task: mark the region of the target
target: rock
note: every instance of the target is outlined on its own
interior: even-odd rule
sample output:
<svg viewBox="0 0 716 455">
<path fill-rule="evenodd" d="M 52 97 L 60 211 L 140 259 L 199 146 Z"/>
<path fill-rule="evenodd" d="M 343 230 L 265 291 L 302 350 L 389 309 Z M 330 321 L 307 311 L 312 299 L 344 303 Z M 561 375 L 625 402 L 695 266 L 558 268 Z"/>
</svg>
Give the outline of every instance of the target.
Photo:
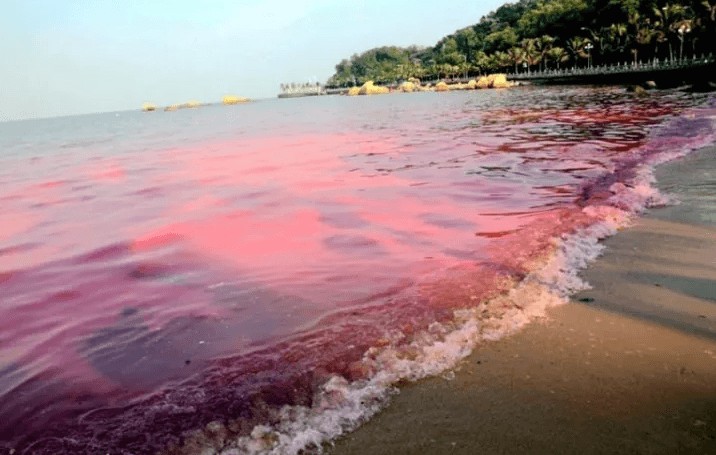
<svg viewBox="0 0 716 455">
<path fill-rule="evenodd" d="M 389 88 L 380 86 L 375 86 L 373 81 L 366 81 L 360 88 L 358 92 L 359 95 L 366 95 L 385 94 L 389 93 Z"/>
<path fill-rule="evenodd" d="M 168 106 L 164 108 L 164 111 L 175 111 L 180 109 L 195 108 L 202 106 L 202 103 L 193 100 L 185 103 L 179 104 L 173 104 Z"/>
<path fill-rule="evenodd" d="M 399 90 L 403 92 L 409 93 L 413 92 L 417 90 L 416 84 L 413 84 L 415 83 L 409 81 L 405 81 L 399 86 Z"/>
<path fill-rule="evenodd" d="M 354 86 L 349 89 L 347 93 L 348 96 L 355 96 L 359 95 L 359 94 L 361 87 Z"/>
<path fill-rule="evenodd" d="M 489 88 L 490 86 L 490 82 L 487 76 L 481 76 L 476 82 L 476 88 L 481 89 Z"/>
<path fill-rule="evenodd" d="M 495 75 L 490 75 L 490 78 L 492 78 L 491 85 L 492 88 L 508 88 L 512 85 L 508 82 L 505 74 L 493 74 Z"/>
<path fill-rule="evenodd" d="M 142 107 L 142 111 L 147 112 L 155 111 L 157 107 L 157 106 L 151 103 L 143 103 Z"/>
<path fill-rule="evenodd" d="M 636 86 L 631 86 L 627 87 L 627 91 L 635 94 L 639 96 L 642 96 L 646 94 L 646 89 L 639 85 L 634 85 Z"/>
<path fill-rule="evenodd" d="M 234 96 L 232 95 L 227 95 L 222 98 L 222 103 L 225 105 L 233 105 L 241 103 L 245 103 L 251 101 L 247 98 Z"/>
<path fill-rule="evenodd" d="M 449 91 L 450 89 L 448 85 L 445 82 L 441 81 L 435 85 L 435 90 L 436 92 L 440 92 Z"/>
</svg>

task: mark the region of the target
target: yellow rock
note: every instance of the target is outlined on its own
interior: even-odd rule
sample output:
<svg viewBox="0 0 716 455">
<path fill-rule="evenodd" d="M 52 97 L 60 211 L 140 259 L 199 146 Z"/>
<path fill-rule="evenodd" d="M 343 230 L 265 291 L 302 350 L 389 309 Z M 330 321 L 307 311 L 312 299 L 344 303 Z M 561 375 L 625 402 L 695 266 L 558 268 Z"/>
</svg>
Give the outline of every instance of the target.
<svg viewBox="0 0 716 455">
<path fill-rule="evenodd" d="M 450 89 L 449 87 L 445 82 L 441 81 L 435 85 L 435 91 L 438 92 L 449 91 Z"/>
<path fill-rule="evenodd" d="M 473 79 L 474 80 L 470 80 L 467 84 L 467 88 L 470 89 L 476 89 L 477 87 L 477 81 Z"/>
<path fill-rule="evenodd" d="M 349 89 L 347 93 L 348 96 L 355 96 L 359 95 L 359 94 L 361 87 L 354 86 Z"/>
<path fill-rule="evenodd" d="M 191 101 L 189 101 L 182 106 L 182 107 L 191 108 L 196 108 L 202 105 L 201 104 L 201 103 L 197 101 L 193 100 Z"/>
<path fill-rule="evenodd" d="M 179 109 L 180 107 L 180 105 L 176 104 L 172 104 L 174 105 L 170 105 L 164 108 L 164 111 L 175 111 Z"/>
<path fill-rule="evenodd" d="M 142 111 L 147 112 L 155 111 L 157 107 L 155 104 L 149 103 L 143 103 L 142 107 Z"/>
<path fill-rule="evenodd" d="M 415 83 L 409 81 L 405 81 L 407 82 L 403 82 L 398 89 L 404 92 L 409 93 L 416 91 L 418 88 Z"/>
<path fill-rule="evenodd" d="M 489 88 L 490 86 L 490 82 L 487 76 L 481 76 L 476 82 L 476 86 L 478 89 L 482 89 Z"/>
<path fill-rule="evenodd" d="M 232 95 L 227 95 L 222 98 L 222 103 L 225 105 L 232 105 L 236 104 L 249 102 L 248 98 L 234 96 Z"/>
<path fill-rule="evenodd" d="M 493 77 L 493 78 L 491 86 L 494 88 L 508 88 L 512 85 L 508 82 L 505 74 L 496 74 L 490 76 Z"/>
<path fill-rule="evenodd" d="M 373 81 L 368 81 L 360 87 L 358 94 L 363 95 L 385 94 L 389 93 L 389 89 L 387 87 L 375 86 Z"/>
<path fill-rule="evenodd" d="M 408 77 L 408 82 L 410 82 L 417 86 L 420 86 L 421 84 L 421 83 L 420 79 L 414 77 L 410 77 L 409 79 Z"/>
</svg>

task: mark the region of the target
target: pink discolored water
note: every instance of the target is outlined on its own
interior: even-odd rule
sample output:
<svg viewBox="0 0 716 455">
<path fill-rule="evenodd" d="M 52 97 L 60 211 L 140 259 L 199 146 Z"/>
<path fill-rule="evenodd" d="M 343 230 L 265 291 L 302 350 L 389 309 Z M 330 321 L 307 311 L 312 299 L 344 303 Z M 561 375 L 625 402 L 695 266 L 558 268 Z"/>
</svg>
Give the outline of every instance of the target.
<svg viewBox="0 0 716 455">
<path fill-rule="evenodd" d="M 276 423 L 276 410 L 288 404 L 315 408 L 316 392 L 332 377 L 362 382 L 378 373 L 362 360 L 371 348 L 403 343 L 438 323 L 450 323 L 456 310 L 472 308 L 508 291 L 554 251 L 554 239 L 604 220 L 584 207 L 608 204 L 616 185 L 633 186 L 637 167 L 658 155 L 679 152 L 713 137 L 713 122 L 694 113 L 709 102 L 707 96 L 658 91 L 639 97 L 618 88 L 560 87 L 364 98 L 322 97 L 163 113 L 131 112 L 0 124 L 0 447 L 24 453 L 153 453 L 185 446 L 191 432 L 218 421 L 236 438 L 250 434 L 255 425 Z"/>
</svg>

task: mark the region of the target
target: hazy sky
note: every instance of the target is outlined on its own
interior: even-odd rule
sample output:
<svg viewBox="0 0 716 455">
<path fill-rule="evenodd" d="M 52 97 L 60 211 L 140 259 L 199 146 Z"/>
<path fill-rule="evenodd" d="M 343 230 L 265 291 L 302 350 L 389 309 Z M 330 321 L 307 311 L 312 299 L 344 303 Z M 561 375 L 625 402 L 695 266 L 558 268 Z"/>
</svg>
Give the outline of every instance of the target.
<svg viewBox="0 0 716 455">
<path fill-rule="evenodd" d="M 498 7 L 504 0 L 405 1 L 349 0 L 1 0 L 0 5 L 0 53 L 4 62 L 0 66 L 0 121 L 4 120 L 139 108 L 144 101 L 164 105 L 192 100 L 216 101 L 226 94 L 260 98 L 276 96 L 281 82 L 324 81 L 333 74 L 334 66 L 343 58 L 382 45 L 433 45 L 443 36 L 478 21 L 480 17 Z"/>
</svg>

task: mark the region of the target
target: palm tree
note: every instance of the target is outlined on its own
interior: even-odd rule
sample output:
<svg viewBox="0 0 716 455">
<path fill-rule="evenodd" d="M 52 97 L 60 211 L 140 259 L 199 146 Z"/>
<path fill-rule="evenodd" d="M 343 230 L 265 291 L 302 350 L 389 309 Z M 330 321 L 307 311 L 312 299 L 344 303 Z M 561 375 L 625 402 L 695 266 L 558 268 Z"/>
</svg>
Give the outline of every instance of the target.
<svg viewBox="0 0 716 455">
<path fill-rule="evenodd" d="M 542 70 L 542 64 L 545 60 L 546 53 L 552 48 L 555 40 L 556 39 L 548 35 L 544 35 L 535 40 L 535 45 L 536 49 L 539 54 L 540 64 L 540 70 Z"/>
<path fill-rule="evenodd" d="M 686 37 L 693 29 L 693 21 L 690 19 L 683 19 L 683 20 L 676 22 L 673 26 L 677 34 L 677 36 L 680 42 L 679 60 L 683 60 L 683 49 L 684 41 Z"/>
<path fill-rule="evenodd" d="M 630 36 L 628 32 L 627 24 L 621 23 L 616 23 L 609 26 L 608 44 L 611 50 L 616 52 L 619 54 L 623 54 L 628 45 L 630 40 Z"/>
<path fill-rule="evenodd" d="M 557 66 L 557 69 L 560 69 L 560 63 L 566 63 L 569 59 L 569 54 L 565 49 L 561 47 L 555 46 L 550 49 L 547 53 L 547 57 L 551 60 L 555 62 Z"/>
<path fill-rule="evenodd" d="M 581 31 L 588 31 L 591 37 L 589 38 L 595 47 L 596 51 L 599 55 L 604 55 L 605 46 L 604 42 L 608 39 L 609 31 L 609 27 L 602 27 L 596 32 L 592 29 L 588 27 L 581 27 Z"/>
<path fill-rule="evenodd" d="M 465 60 L 458 65 L 459 71 L 461 75 L 466 78 L 469 76 L 469 71 L 471 67 L 471 65 Z"/>
<path fill-rule="evenodd" d="M 490 65 L 490 59 L 485 52 L 481 50 L 477 52 L 473 59 L 472 64 L 472 69 L 479 74 L 486 72 Z"/>
<path fill-rule="evenodd" d="M 633 45 L 631 52 L 634 57 L 634 64 L 637 65 L 638 59 L 639 47 L 649 45 L 653 40 L 657 39 L 658 34 L 650 19 L 642 17 L 636 10 L 629 13 L 628 20 L 629 26 L 633 29 L 630 33 L 633 38 Z"/>
<path fill-rule="evenodd" d="M 669 59 L 674 60 L 672 41 L 668 38 L 670 34 L 675 32 L 677 30 L 673 27 L 679 20 L 685 11 L 685 7 L 682 5 L 673 5 L 668 3 L 660 9 L 658 8 L 654 8 L 654 14 L 658 21 L 655 23 L 658 27 L 669 47 Z"/>
<path fill-rule="evenodd" d="M 586 47 L 591 44 L 591 40 L 580 36 L 577 36 L 567 41 L 568 48 L 575 58 L 576 61 L 578 58 L 589 59 L 589 52 Z"/>
<path fill-rule="evenodd" d="M 507 52 L 513 64 L 514 64 L 515 74 L 517 74 L 519 65 L 524 62 L 524 52 L 522 48 L 516 47 L 511 47 Z"/>
<path fill-rule="evenodd" d="M 537 39 L 532 38 L 530 39 L 526 39 L 522 41 L 523 57 L 528 66 L 528 72 L 531 68 L 531 67 L 537 64 L 541 61 L 541 53 L 537 46 Z"/>
<path fill-rule="evenodd" d="M 509 68 L 512 64 L 511 58 L 508 53 L 500 51 L 493 53 L 490 59 L 491 67 L 495 70 L 502 71 L 507 68 Z"/>
<path fill-rule="evenodd" d="M 634 64 L 637 64 L 638 58 L 639 46 L 646 46 L 650 44 L 657 36 L 656 32 L 651 26 L 650 21 L 647 19 L 638 26 L 636 31 L 635 38 L 635 45 L 632 51 L 634 58 Z"/>
<path fill-rule="evenodd" d="M 417 62 L 413 61 L 410 65 L 410 76 L 418 79 L 422 79 L 427 75 L 427 71 L 425 67 L 418 61 Z"/>
</svg>

